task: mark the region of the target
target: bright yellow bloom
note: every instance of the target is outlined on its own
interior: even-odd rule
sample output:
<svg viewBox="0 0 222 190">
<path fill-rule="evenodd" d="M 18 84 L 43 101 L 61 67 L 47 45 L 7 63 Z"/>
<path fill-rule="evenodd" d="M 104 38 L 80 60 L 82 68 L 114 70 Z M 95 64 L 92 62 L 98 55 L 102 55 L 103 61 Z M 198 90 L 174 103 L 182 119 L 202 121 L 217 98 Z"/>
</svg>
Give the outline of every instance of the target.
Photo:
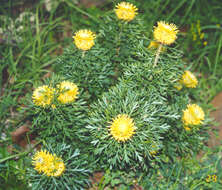
<svg viewBox="0 0 222 190">
<path fill-rule="evenodd" d="M 77 85 L 71 82 L 67 81 L 62 81 L 64 82 L 61 82 L 58 86 L 60 93 L 59 97 L 58 95 L 58 100 L 62 103 L 64 104 L 74 102 L 77 97 L 78 93 L 79 94 Z"/>
<path fill-rule="evenodd" d="M 124 142 L 131 138 L 132 136 L 135 132 L 136 127 L 134 127 L 133 119 L 131 119 L 128 115 L 124 114 L 120 114 L 114 119 L 113 120 L 112 125 L 110 127 L 110 132 L 112 136 L 113 136 L 115 140 L 119 141 L 123 141 Z"/>
<path fill-rule="evenodd" d="M 161 44 L 155 41 L 151 41 L 148 47 L 148 49 L 158 49 L 158 48 Z M 160 52 L 162 52 L 166 51 L 166 48 L 162 46 L 160 50 Z"/>
<path fill-rule="evenodd" d="M 53 96 L 55 89 L 50 87 L 46 85 L 42 85 L 44 86 L 41 86 L 34 90 L 32 97 L 33 101 L 35 105 L 44 107 L 51 104 L 52 100 L 53 100 Z"/>
<path fill-rule="evenodd" d="M 53 159 L 52 160 L 48 165 L 47 169 L 44 170 L 44 174 L 48 176 L 52 176 L 56 177 L 61 176 L 61 175 L 64 171 L 65 169 L 65 165 L 62 159 L 56 156 L 57 155 L 52 155 Z"/>
<path fill-rule="evenodd" d="M 186 126 L 189 125 L 195 125 L 202 124 L 204 119 L 205 115 L 202 109 L 202 108 L 195 104 L 190 104 L 186 107 L 188 108 L 184 110 L 183 113 L 182 119 L 184 123 Z"/>
<path fill-rule="evenodd" d="M 182 74 L 182 78 L 181 83 L 185 85 L 186 87 L 191 88 L 195 88 L 197 86 L 198 82 L 197 78 L 189 71 L 185 71 L 183 75 Z"/>
<path fill-rule="evenodd" d="M 165 23 L 164 21 L 161 21 L 157 23 L 157 27 L 154 27 L 154 39 L 158 42 L 162 44 L 168 45 L 172 44 L 176 40 L 178 31 L 176 25 L 172 24 Z"/>
<path fill-rule="evenodd" d="M 118 18 L 119 19 L 127 21 L 129 21 L 133 20 L 136 15 L 137 13 L 138 15 L 137 11 L 138 9 L 132 4 L 128 2 L 122 2 L 117 5 L 116 6 L 115 12 Z"/>
<path fill-rule="evenodd" d="M 52 155 L 45 150 L 41 150 L 41 151 L 36 152 L 32 159 L 32 162 L 35 167 L 35 171 L 36 170 L 40 173 L 45 171 L 47 168 L 50 162 L 52 162 L 53 158 Z"/>
<path fill-rule="evenodd" d="M 39 173 L 43 173 L 48 176 L 52 176 L 56 177 L 61 175 L 64 171 L 65 169 L 65 165 L 62 159 L 56 156 L 51 154 L 45 150 L 41 150 L 41 151 L 36 152 L 32 159 L 32 162 L 35 167 L 34 169 L 38 171 Z"/>
<path fill-rule="evenodd" d="M 78 33 L 77 31 L 73 37 L 74 41 L 74 42 L 77 47 L 78 48 L 85 51 L 91 49 L 94 44 L 94 40 L 96 37 L 96 36 L 92 31 L 88 30 L 84 29 L 86 30 L 79 30 Z"/>
</svg>

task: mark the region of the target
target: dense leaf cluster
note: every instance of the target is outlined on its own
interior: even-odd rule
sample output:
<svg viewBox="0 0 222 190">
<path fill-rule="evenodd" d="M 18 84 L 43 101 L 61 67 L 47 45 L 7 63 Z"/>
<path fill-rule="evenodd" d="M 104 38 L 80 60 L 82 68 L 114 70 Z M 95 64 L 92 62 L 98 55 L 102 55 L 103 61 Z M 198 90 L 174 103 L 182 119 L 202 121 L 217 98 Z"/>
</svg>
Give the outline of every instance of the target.
<svg viewBox="0 0 222 190">
<path fill-rule="evenodd" d="M 104 23 L 98 31 L 95 45 L 89 51 L 82 51 L 78 49 L 72 44 L 69 48 L 65 50 L 63 55 L 58 58 L 56 71 L 58 75 L 58 79 L 52 79 L 47 82 L 54 87 L 62 80 L 68 80 L 77 84 L 81 92 L 73 103 L 62 105 L 55 101 L 56 108 L 49 107 L 45 108 L 41 108 L 31 104 L 29 111 L 32 122 L 32 129 L 38 136 L 49 144 L 64 143 L 71 145 L 69 148 L 72 153 L 76 147 L 81 149 L 80 159 L 86 159 L 90 162 L 95 161 L 95 165 L 88 164 L 85 168 L 92 168 L 95 170 L 111 170 L 127 172 L 131 170 L 146 172 L 151 169 L 156 165 L 163 164 L 167 161 L 172 161 L 181 156 L 195 152 L 199 150 L 203 144 L 206 134 L 204 129 L 200 126 L 190 131 L 186 131 L 181 118 L 183 111 L 192 100 L 189 95 L 191 91 L 184 89 L 178 91 L 175 87 L 180 79 L 185 70 L 181 52 L 174 48 L 167 47 L 165 51 L 161 53 L 157 65 L 153 65 L 157 52 L 146 49 L 149 41 L 146 37 L 146 32 L 140 19 L 136 19 L 131 22 L 125 22 L 119 21 L 112 15 L 108 15 L 103 18 Z M 118 114 L 128 114 L 133 120 L 136 128 L 135 133 L 125 142 L 118 142 L 111 134 L 109 128 L 112 121 Z M 62 148 L 58 153 L 68 159 L 67 171 L 57 185 L 57 180 L 44 178 L 38 183 L 34 182 L 35 187 L 43 187 L 46 182 L 56 187 L 65 188 L 72 187 L 81 190 L 78 181 L 70 181 L 75 177 L 70 172 L 76 171 L 68 168 L 78 164 L 72 155 L 66 152 L 62 153 Z M 38 179 L 39 175 L 32 175 L 33 178 Z M 70 179 L 66 179 L 66 175 L 70 175 Z"/>
<path fill-rule="evenodd" d="M 57 144 L 53 143 L 51 147 L 51 145 L 47 145 L 43 147 L 46 150 L 62 158 L 65 164 L 65 173 L 62 175 L 58 177 L 49 177 L 41 174 L 37 174 L 37 172 L 33 169 L 29 169 L 29 174 L 31 179 L 30 183 L 33 190 L 46 190 L 44 189 L 55 190 L 66 189 L 81 190 L 85 189 L 89 183 L 88 176 L 89 178 L 90 170 L 86 169 L 88 164 L 85 157 L 82 156 L 79 150 L 80 149 L 76 149 L 70 145 L 61 144 Z"/>
</svg>

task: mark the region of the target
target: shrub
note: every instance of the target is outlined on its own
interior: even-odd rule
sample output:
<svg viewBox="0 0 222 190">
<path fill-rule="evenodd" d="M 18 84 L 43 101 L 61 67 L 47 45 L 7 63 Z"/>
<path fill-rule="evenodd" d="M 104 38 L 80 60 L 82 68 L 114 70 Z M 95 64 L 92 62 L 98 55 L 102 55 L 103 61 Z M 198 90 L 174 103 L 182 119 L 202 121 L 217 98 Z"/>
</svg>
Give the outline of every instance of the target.
<svg viewBox="0 0 222 190">
<path fill-rule="evenodd" d="M 84 159 L 93 164 L 87 166 L 93 170 L 118 171 L 127 172 L 131 170 L 145 173 L 150 170 L 156 165 L 161 165 L 167 162 L 172 163 L 176 158 L 198 152 L 202 146 L 206 136 L 206 130 L 207 120 L 202 108 L 195 104 L 190 97 L 194 89 L 197 85 L 198 81 L 195 76 L 185 68 L 181 52 L 174 47 L 178 31 L 176 25 L 160 21 L 154 28 L 154 40 L 146 39 L 147 32 L 143 26 L 143 22 L 139 17 L 136 7 L 128 3 L 119 3 L 115 9 L 116 16 L 110 12 L 102 19 L 101 28 L 95 33 L 89 30 L 80 30 L 74 34 L 74 42 L 58 60 L 56 66 L 57 77 L 53 77 L 34 91 L 31 106 L 27 109 L 27 113 L 32 121 L 32 130 L 50 146 L 55 147 L 55 143 L 63 143 L 71 145 L 68 149 L 72 152 L 76 148 L 80 148 Z M 42 188 L 46 181 L 53 187 L 57 188 L 57 179 L 44 177 L 44 181 L 37 187 Z M 69 182 L 61 179 L 61 188 L 65 189 L 69 186 Z M 76 180 L 70 186 L 80 190 L 79 184 Z M 73 176 L 66 169 L 61 177 L 68 175 Z M 71 156 L 69 162 L 71 164 L 76 162 Z M 58 151 L 59 156 L 64 157 L 62 152 Z M 38 175 L 35 180 L 42 177 Z M 69 153 L 64 153 L 65 157 Z"/>
</svg>

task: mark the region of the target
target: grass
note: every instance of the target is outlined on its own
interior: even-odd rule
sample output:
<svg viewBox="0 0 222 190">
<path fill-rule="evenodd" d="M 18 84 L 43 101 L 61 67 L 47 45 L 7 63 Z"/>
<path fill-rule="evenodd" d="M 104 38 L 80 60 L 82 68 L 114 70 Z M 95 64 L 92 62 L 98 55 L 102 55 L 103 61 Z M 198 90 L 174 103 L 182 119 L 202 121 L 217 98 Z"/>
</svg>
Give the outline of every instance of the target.
<svg viewBox="0 0 222 190">
<path fill-rule="evenodd" d="M 77 3 L 77 1 L 67 0 L 58 3 L 50 12 L 45 9 L 44 1 L 33 1 L 33 4 L 26 0 L 20 1 L 9 0 L 11 1 L 3 1 L 0 6 L 0 63 L 0 124 L 0 133 L 6 135 L 6 141 L 3 136 L 0 143 L 5 145 L 0 147 L 1 153 L 0 159 L 4 158 L 7 151 L 5 149 L 8 145 L 13 144 L 10 139 L 10 132 L 19 126 L 23 116 L 19 111 L 23 105 L 23 101 L 27 93 L 31 93 L 34 85 L 38 84 L 54 70 L 54 64 L 58 55 L 60 55 L 65 47 L 72 42 L 72 36 L 75 31 L 81 28 L 91 28 L 96 30 L 99 24 L 100 17 L 104 12 L 104 10 L 109 10 L 117 1 L 108 0 L 101 4 L 97 7 L 93 6 L 86 8 L 82 5 Z M 222 67 L 221 63 L 222 59 L 221 53 L 222 39 L 222 25 L 221 21 L 222 11 L 222 2 L 218 1 L 196 0 L 167 0 L 163 2 L 162 0 L 152 1 L 139 1 L 131 0 L 139 9 L 147 23 L 146 26 L 148 31 L 152 30 L 153 25 L 159 20 L 164 20 L 176 23 L 182 30 L 178 44 L 182 44 L 179 48 L 184 51 L 184 61 L 187 62 L 187 67 L 190 68 L 201 76 L 199 82 L 201 91 L 196 95 L 206 107 L 217 94 L 222 91 Z M 17 163 L 12 160 L 5 165 L 10 175 L 0 172 L 2 180 L 7 183 L 16 179 L 24 172 L 23 168 L 25 164 L 21 163 L 16 170 Z M 195 27 L 199 19 L 201 31 L 205 34 L 203 40 L 199 38 L 194 41 L 191 27 L 192 23 Z M 24 12 L 28 12 L 29 15 L 20 20 L 19 19 Z M 24 180 L 18 180 L 18 185 L 23 184 Z M 206 46 L 202 45 L 205 40 L 208 44 Z M 22 151 L 18 147 L 13 150 Z M 192 189 L 196 189 L 196 185 L 192 185 Z M 194 31 L 198 33 L 198 29 L 196 27 Z M 170 180 L 170 177 L 166 179 Z"/>
</svg>

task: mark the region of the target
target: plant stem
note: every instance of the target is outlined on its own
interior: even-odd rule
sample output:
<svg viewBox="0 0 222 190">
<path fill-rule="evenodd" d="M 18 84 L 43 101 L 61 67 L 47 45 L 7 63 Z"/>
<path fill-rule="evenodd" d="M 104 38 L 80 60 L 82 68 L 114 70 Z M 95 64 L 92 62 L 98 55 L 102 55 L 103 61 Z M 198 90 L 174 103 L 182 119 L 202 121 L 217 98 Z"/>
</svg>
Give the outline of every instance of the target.
<svg viewBox="0 0 222 190">
<path fill-rule="evenodd" d="M 123 23 L 121 22 L 120 26 L 120 30 L 121 31 L 117 32 L 117 36 L 116 38 L 117 40 L 116 42 L 117 46 L 117 50 L 116 48 L 117 52 L 117 57 L 119 54 L 121 42 L 121 38 L 123 30 Z"/>
<path fill-rule="evenodd" d="M 9 156 L 5 158 L 1 159 L 0 160 L 0 164 L 8 160 L 18 157 L 20 157 L 29 153 L 33 150 L 32 149 L 31 147 L 30 149 L 24 152 L 23 152 Z M 36 144 L 34 144 L 33 148 L 42 142 L 43 141 L 41 141 L 37 142 Z"/>
<path fill-rule="evenodd" d="M 162 48 L 162 44 L 160 44 L 158 48 L 154 62 L 154 68 L 156 66 L 159 59 L 160 53 Z"/>
<path fill-rule="evenodd" d="M 85 51 L 82 51 L 82 59 L 85 55 Z"/>
</svg>

